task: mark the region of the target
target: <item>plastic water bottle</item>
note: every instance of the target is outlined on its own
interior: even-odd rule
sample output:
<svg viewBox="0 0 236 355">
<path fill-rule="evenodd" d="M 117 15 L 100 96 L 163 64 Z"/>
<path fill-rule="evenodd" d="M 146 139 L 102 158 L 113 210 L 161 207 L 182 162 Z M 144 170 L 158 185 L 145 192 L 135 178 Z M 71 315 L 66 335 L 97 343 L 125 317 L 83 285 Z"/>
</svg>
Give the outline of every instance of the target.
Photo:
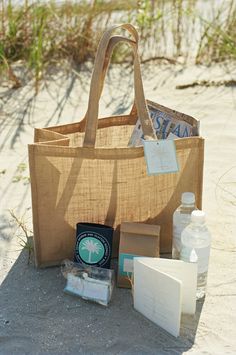
<svg viewBox="0 0 236 355">
<path fill-rule="evenodd" d="M 195 197 L 194 193 L 190 192 L 184 192 L 181 197 L 181 204 L 175 211 L 173 215 L 173 232 L 172 253 L 172 258 L 175 259 L 180 259 L 181 243 L 181 234 L 185 227 L 190 223 L 191 215 L 192 211 L 196 209 L 195 202 Z"/>
<path fill-rule="evenodd" d="M 196 253 L 195 249 L 187 248 L 183 248 L 182 246 L 181 253 L 181 260 L 186 262 L 193 263 L 197 263 L 198 259 L 198 257 Z"/>
<path fill-rule="evenodd" d="M 196 298 L 199 299 L 205 296 L 209 259 L 210 252 L 211 236 L 209 231 L 205 223 L 205 212 L 198 210 L 194 210 L 191 215 L 191 222 L 183 231 L 181 237 L 181 241 L 182 245 L 180 258 L 185 261 L 186 255 L 190 250 L 194 250 L 197 256 L 198 271 L 197 286 L 197 293 Z"/>
</svg>

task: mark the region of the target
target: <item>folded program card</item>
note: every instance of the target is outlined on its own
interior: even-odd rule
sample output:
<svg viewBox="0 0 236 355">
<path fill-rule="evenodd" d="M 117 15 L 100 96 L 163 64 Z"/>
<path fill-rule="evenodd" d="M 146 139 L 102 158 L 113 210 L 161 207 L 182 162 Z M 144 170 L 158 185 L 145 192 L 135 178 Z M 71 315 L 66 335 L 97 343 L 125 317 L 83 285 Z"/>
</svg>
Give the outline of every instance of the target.
<svg viewBox="0 0 236 355">
<path fill-rule="evenodd" d="M 181 313 L 194 314 L 196 309 L 197 266 L 197 263 L 188 263 L 178 260 L 156 258 L 138 257 L 134 259 L 134 308 L 155 323 L 176 337 L 179 335 L 180 329 Z"/>
</svg>

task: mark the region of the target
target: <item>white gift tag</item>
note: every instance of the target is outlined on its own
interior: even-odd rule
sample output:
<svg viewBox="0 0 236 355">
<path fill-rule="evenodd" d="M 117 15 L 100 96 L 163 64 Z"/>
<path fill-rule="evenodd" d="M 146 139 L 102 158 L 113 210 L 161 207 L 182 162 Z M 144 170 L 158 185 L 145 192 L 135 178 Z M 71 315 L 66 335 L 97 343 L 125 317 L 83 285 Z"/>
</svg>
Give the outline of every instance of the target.
<svg viewBox="0 0 236 355">
<path fill-rule="evenodd" d="M 153 140 L 147 141 L 149 140 L 143 140 L 144 147 L 144 151 L 147 167 L 148 175 L 152 175 L 177 172 L 179 170 L 176 152 L 175 144 L 173 140 Z"/>
</svg>

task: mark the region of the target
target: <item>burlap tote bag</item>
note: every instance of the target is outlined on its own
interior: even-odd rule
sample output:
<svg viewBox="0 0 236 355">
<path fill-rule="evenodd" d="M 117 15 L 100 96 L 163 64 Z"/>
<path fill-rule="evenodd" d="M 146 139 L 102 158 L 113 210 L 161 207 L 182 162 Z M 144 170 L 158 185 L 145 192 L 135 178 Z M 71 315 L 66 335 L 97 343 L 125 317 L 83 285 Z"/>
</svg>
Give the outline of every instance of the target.
<svg viewBox="0 0 236 355">
<path fill-rule="evenodd" d="M 149 113 L 150 108 L 158 110 L 192 125 L 194 134 L 197 135 L 198 123 L 194 118 L 172 110 L 149 101 L 145 101 L 141 76 L 138 52 L 138 36 L 134 27 L 128 24 L 118 25 L 105 32 L 99 44 L 91 81 L 88 108 L 87 112 L 83 120 L 77 123 L 39 129 L 35 129 L 35 135 L 34 144 L 29 144 L 29 159 L 31 183 L 35 257 L 37 266 L 46 266 L 59 264 L 64 258 L 72 258 L 74 251 L 76 222 L 93 222 L 106 224 L 114 227 L 113 256 L 117 255 L 119 242 L 119 230 L 121 222 L 130 221 L 161 225 L 161 253 L 171 252 L 172 234 L 172 215 L 180 201 L 181 193 L 185 191 L 193 191 L 196 196 L 197 206 L 201 208 L 204 140 L 197 136 L 175 140 L 178 160 L 180 169 L 178 173 L 147 176 L 143 147 L 129 147 L 128 143 L 138 117 L 141 123 L 143 132 L 146 139 L 157 138 Z M 126 41 L 131 47 L 134 54 L 134 81 L 135 103 L 129 115 L 116 116 L 103 118 L 98 120 L 98 105 L 108 64 L 114 47 L 119 41 Z M 113 30 L 120 26 L 131 33 L 132 39 L 112 35 Z"/>
</svg>

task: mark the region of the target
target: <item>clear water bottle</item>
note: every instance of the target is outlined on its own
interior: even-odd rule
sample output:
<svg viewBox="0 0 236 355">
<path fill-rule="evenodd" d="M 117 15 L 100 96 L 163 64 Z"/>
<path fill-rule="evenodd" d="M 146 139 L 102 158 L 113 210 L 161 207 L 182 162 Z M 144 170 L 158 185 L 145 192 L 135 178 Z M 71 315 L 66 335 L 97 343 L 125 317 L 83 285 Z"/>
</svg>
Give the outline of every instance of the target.
<svg viewBox="0 0 236 355">
<path fill-rule="evenodd" d="M 183 231 L 181 237 L 181 241 L 182 245 L 180 257 L 182 260 L 186 260 L 186 255 L 190 251 L 194 250 L 197 256 L 198 271 L 197 286 L 197 293 L 196 298 L 199 299 L 205 296 L 209 259 L 210 252 L 211 236 L 209 231 L 205 223 L 205 212 L 198 210 L 194 210 L 191 215 L 191 222 Z"/>
<path fill-rule="evenodd" d="M 181 241 L 181 234 L 185 227 L 190 223 L 191 215 L 192 211 L 196 209 L 195 202 L 195 197 L 194 193 L 190 192 L 184 192 L 181 197 L 181 204 L 175 211 L 173 215 L 173 231 L 172 252 L 172 258 L 175 259 L 180 259 Z"/>
<path fill-rule="evenodd" d="M 182 247 L 181 252 L 181 260 L 186 262 L 193 263 L 197 263 L 198 261 L 198 257 L 196 253 L 195 249 L 187 248 Z"/>
</svg>

